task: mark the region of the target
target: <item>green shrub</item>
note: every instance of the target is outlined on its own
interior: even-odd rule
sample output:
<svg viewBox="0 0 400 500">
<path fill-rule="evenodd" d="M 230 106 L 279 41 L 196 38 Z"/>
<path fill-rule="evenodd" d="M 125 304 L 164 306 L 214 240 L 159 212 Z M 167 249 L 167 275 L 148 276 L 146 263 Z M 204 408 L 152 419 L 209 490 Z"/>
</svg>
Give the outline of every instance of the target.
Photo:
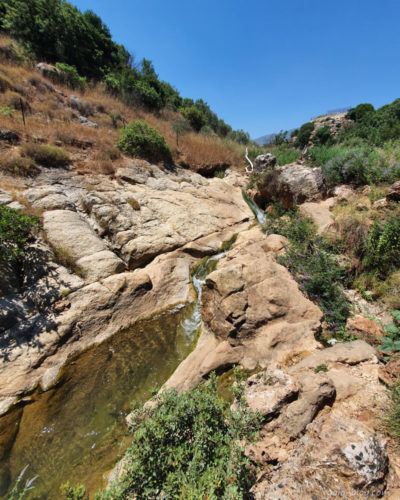
<svg viewBox="0 0 400 500">
<path fill-rule="evenodd" d="M 327 365 L 325 364 L 322 364 L 318 365 L 315 369 L 315 373 L 324 372 L 328 372 L 328 370 L 329 370 Z"/>
<path fill-rule="evenodd" d="M 328 143 L 332 141 L 332 137 L 331 133 L 330 128 L 327 124 L 325 126 L 318 129 L 315 133 L 313 139 L 313 143 L 316 144 L 321 144 L 323 145 Z"/>
<path fill-rule="evenodd" d="M 350 313 L 350 304 L 343 291 L 343 283 L 345 275 L 345 270 L 337 264 L 335 258 L 326 247 L 323 241 L 316 237 L 316 227 L 311 218 L 302 216 L 298 210 L 285 210 L 275 203 L 275 217 L 269 217 L 264 227 L 264 232 L 281 234 L 289 239 L 290 243 L 284 255 L 279 258 L 280 262 L 287 267 L 302 289 L 310 298 L 318 303 L 325 315 L 326 320 L 334 334 L 345 324 Z"/>
<path fill-rule="evenodd" d="M 171 153 L 169 147 L 166 142 L 164 136 L 159 133 L 156 129 L 150 126 L 145 121 L 135 121 L 126 126 L 122 131 L 117 146 L 125 153 L 135 157 L 146 159 L 153 162 L 163 161 L 161 160 L 171 161 Z"/>
<path fill-rule="evenodd" d="M 391 216 L 382 221 L 376 218 L 368 234 L 365 252 L 364 264 L 367 269 L 372 269 L 376 270 L 381 278 L 385 278 L 390 272 L 398 268 L 400 263 L 400 218 Z"/>
<path fill-rule="evenodd" d="M 299 156 L 299 152 L 297 149 L 289 147 L 287 144 L 282 144 L 282 145 L 270 148 L 268 150 L 271 154 L 275 155 L 277 160 L 277 164 L 281 166 L 291 163 L 295 162 Z"/>
<path fill-rule="evenodd" d="M 225 177 L 225 171 L 223 170 L 219 170 L 214 172 L 214 177 L 222 179 Z"/>
<path fill-rule="evenodd" d="M 300 128 L 296 137 L 295 144 L 296 147 L 304 148 L 308 143 L 315 126 L 313 122 L 310 122 L 303 124 Z"/>
<path fill-rule="evenodd" d="M 161 97 L 154 88 L 145 81 L 137 81 L 134 86 L 134 90 L 138 102 L 143 105 L 150 110 L 159 110 L 163 107 L 163 103 Z"/>
<path fill-rule="evenodd" d="M 191 106 L 189 107 L 180 109 L 181 113 L 189 123 L 194 130 L 198 132 L 207 124 L 205 116 L 202 111 L 201 111 L 195 106 Z"/>
<path fill-rule="evenodd" d="M 346 118 L 359 122 L 363 120 L 368 115 L 375 112 L 374 106 L 371 104 L 367 103 L 363 103 L 361 104 L 360 104 L 354 108 L 350 109 L 346 115 Z"/>
<path fill-rule="evenodd" d="M 109 491 L 103 492 L 99 498 L 119 500 L 130 498 L 152 499 L 159 498 L 176 498 L 192 500 L 210 498 L 242 499 L 255 479 L 250 466 L 250 460 L 244 455 L 243 446 L 248 440 L 255 437 L 255 432 L 259 425 L 259 418 L 248 410 L 240 393 L 240 386 L 235 386 L 235 393 L 238 402 L 236 410 L 232 410 L 229 403 L 217 395 L 217 379 L 213 374 L 207 383 L 185 393 L 179 393 L 174 390 L 167 390 L 156 397 L 156 404 L 135 411 L 132 421 L 133 441 L 125 456 L 125 467 L 121 478 L 113 485 Z"/>
<path fill-rule="evenodd" d="M 363 146 L 350 149 L 342 146 L 330 147 L 326 146 L 314 146 L 310 151 L 310 160 L 312 165 L 321 166 L 323 171 L 326 183 L 330 187 L 341 183 L 368 184 L 374 184 L 380 182 L 391 182 L 400 177 L 400 166 L 396 165 L 390 165 L 388 162 L 377 148 Z"/>
<path fill-rule="evenodd" d="M 56 67 L 61 73 L 61 82 L 67 85 L 73 89 L 79 89 L 83 91 L 86 89 L 87 85 L 86 78 L 79 75 L 79 74 L 75 66 L 71 65 L 65 63 L 57 62 Z"/>
<path fill-rule="evenodd" d="M 24 215 L 19 211 L 0 204 L 0 259 L 5 260 L 15 257 L 21 256 L 23 254 L 24 248 L 32 233 L 32 231 L 39 223 L 38 217 L 35 217 Z"/>
<path fill-rule="evenodd" d="M 37 144 L 35 143 L 26 143 L 22 148 L 22 154 L 35 160 L 39 164 L 46 167 L 66 167 L 70 163 L 70 159 L 68 153 L 61 148 L 54 146 Z"/>
</svg>

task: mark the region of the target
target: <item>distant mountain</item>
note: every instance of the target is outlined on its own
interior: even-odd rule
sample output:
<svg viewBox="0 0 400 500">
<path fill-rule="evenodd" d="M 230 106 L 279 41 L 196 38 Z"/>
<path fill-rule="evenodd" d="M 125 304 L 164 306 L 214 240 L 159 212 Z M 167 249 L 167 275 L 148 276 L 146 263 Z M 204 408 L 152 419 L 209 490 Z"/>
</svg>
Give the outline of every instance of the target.
<svg viewBox="0 0 400 500">
<path fill-rule="evenodd" d="M 255 139 L 253 139 L 257 144 L 262 145 L 271 144 L 274 140 L 277 133 L 271 133 L 266 135 L 265 135 Z M 291 132 L 296 129 L 292 129 L 288 131 L 287 132 L 287 136 L 290 137 Z"/>
</svg>

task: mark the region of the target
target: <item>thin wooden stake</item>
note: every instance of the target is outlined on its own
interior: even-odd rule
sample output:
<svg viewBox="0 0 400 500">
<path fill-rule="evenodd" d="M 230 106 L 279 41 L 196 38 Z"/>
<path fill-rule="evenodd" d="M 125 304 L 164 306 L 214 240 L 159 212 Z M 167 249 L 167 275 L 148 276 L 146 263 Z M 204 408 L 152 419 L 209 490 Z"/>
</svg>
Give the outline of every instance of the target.
<svg viewBox="0 0 400 500">
<path fill-rule="evenodd" d="M 22 98 L 20 98 L 20 103 L 22 115 L 24 126 L 25 127 L 26 127 L 25 116 L 24 112 L 24 108 Z"/>
</svg>

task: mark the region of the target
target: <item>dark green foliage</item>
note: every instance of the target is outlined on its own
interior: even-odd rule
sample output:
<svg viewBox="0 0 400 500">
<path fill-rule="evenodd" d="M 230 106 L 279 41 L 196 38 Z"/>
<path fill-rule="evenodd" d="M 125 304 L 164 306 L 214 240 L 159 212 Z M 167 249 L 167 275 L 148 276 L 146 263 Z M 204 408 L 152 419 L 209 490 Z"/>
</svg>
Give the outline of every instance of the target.
<svg viewBox="0 0 400 500">
<path fill-rule="evenodd" d="M 306 146 L 310 139 L 310 138 L 315 126 L 313 122 L 310 122 L 303 124 L 300 128 L 296 137 L 295 144 L 296 147 L 303 148 Z"/>
<path fill-rule="evenodd" d="M 76 67 L 79 73 L 90 78 L 100 78 L 103 73 L 103 68 L 116 66 L 120 57 L 118 45 L 112 40 L 108 29 L 97 15 L 91 11 L 87 11 L 83 14 L 71 4 L 62 0 L 4 0 L 5 13 L 2 23 L 2 29 L 11 35 L 27 44 L 37 56 L 49 62 L 65 62 Z"/>
<path fill-rule="evenodd" d="M 332 141 L 332 136 L 330 130 L 330 126 L 326 125 L 317 130 L 315 134 L 314 133 L 313 142 L 315 144 L 321 144 L 323 145 L 328 143 Z"/>
<path fill-rule="evenodd" d="M 24 215 L 19 211 L 0 204 L 0 260 L 7 260 L 11 258 L 22 256 L 24 248 L 33 230 L 39 223 L 38 217 L 35 217 Z"/>
<path fill-rule="evenodd" d="M 325 315 L 325 318 L 334 333 L 342 326 L 344 326 L 350 313 L 350 305 L 343 291 L 342 285 L 346 271 L 338 265 L 334 257 L 328 250 L 320 239 L 316 237 L 316 227 L 310 218 L 302 216 L 298 210 L 285 210 L 278 204 L 274 204 L 275 216 L 269 217 L 263 229 L 270 234 L 274 233 L 286 236 L 290 242 L 285 254 L 280 260 L 289 269 L 300 286 L 310 298 L 318 303 Z"/>
<path fill-rule="evenodd" d="M 400 166 L 394 164 L 389 164 L 376 148 L 365 146 L 349 148 L 338 146 L 330 147 L 325 145 L 323 146 L 314 146 L 310 151 L 310 161 L 315 166 L 321 166 L 328 187 L 343 183 L 364 184 L 375 184 L 379 182 L 392 182 L 400 177 Z"/>
<path fill-rule="evenodd" d="M 237 400 L 237 410 L 230 410 L 230 404 L 217 395 L 217 378 L 213 375 L 206 384 L 185 393 L 179 393 L 174 390 L 168 390 L 156 397 L 156 405 L 135 410 L 132 425 L 133 441 L 126 453 L 126 466 L 124 474 L 108 492 L 103 492 L 98 498 L 119 500 L 134 497 L 140 499 L 172 498 L 190 500 L 210 498 L 242 499 L 255 479 L 250 467 L 250 461 L 244 454 L 241 444 L 254 436 L 259 424 L 259 418 L 247 409 L 241 394 L 240 386 L 234 387 Z"/>
<path fill-rule="evenodd" d="M 391 351 L 396 352 L 400 351 L 400 310 L 395 310 L 390 312 L 393 318 L 393 322 L 385 327 L 386 332 L 384 337 L 382 337 L 382 345 L 377 349 L 384 352 L 389 352 Z"/>
<path fill-rule="evenodd" d="M 144 106 L 150 110 L 159 110 L 163 107 L 163 103 L 161 97 L 153 87 L 146 81 L 138 80 L 134 86 L 134 94 L 138 103 L 142 103 Z"/>
<path fill-rule="evenodd" d="M 327 365 L 325 364 L 322 364 L 318 365 L 315 369 L 315 373 L 324 372 L 328 372 L 328 370 L 329 370 Z"/>
<path fill-rule="evenodd" d="M 117 146 L 125 153 L 138 158 L 142 158 L 153 162 L 166 161 L 171 161 L 171 153 L 163 135 L 162 135 L 154 128 L 150 126 L 144 121 L 134 121 L 127 125 L 122 131 Z"/>
<path fill-rule="evenodd" d="M 373 269 L 377 271 L 381 278 L 385 278 L 392 271 L 399 267 L 400 259 L 400 218 L 392 216 L 382 222 L 378 219 L 375 220 L 367 237 L 364 262 L 363 263 L 366 269 Z"/>
<path fill-rule="evenodd" d="M 87 85 L 85 77 L 81 77 L 75 67 L 65 63 L 56 63 L 56 68 L 60 70 L 63 73 L 64 79 L 63 83 L 69 86 L 74 89 L 77 88 L 84 91 Z"/>
<path fill-rule="evenodd" d="M 68 153 L 61 148 L 54 146 L 37 144 L 35 143 L 27 143 L 23 145 L 22 154 L 26 156 L 35 160 L 39 164 L 46 167 L 66 167 L 70 163 L 70 159 Z"/>
<path fill-rule="evenodd" d="M 354 108 L 350 109 L 348 113 L 346 114 L 346 118 L 350 119 L 354 121 L 359 122 L 363 120 L 368 115 L 375 112 L 374 106 L 371 104 L 367 103 L 364 103 L 360 104 Z"/>
<path fill-rule="evenodd" d="M 246 131 L 239 129 L 241 130 L 233 130 L 227 134 L 227 138 L 241 144 L 245 145 L 250 143 L 250 137 L 249 133 L 245 132 Z"/>
<path fill-rule="evenodd" d="M 196 132 L 200 131 L 202 127 L 206 125 L 206 119 L 204 114 L 195 106 L 192 106 L 187 108 L 181 108 L 180 111 L 185 118 Z"/>
<path fill-rule="evenodd" d="M 393 103 L 383 106 L 375 111 L 372 105 L 368 104 L 361 104 L 349 111 L 347 115 L 350 119 L 354 120 L 354 124 L 346 128 L 340 135 L 340 141 L 354 137 L 360 138 L 366 140 L 369 144 L 380 145 L 389 140 L 400 138 L 400 99 L 396 99 Z"/>
<path fill-rule="evenodd" d="M 182 99 L 178 91 L 169 82 L 161 81 L 156 73 L 151 61 L 143 59 L 139 65 L 124 47 L 114 42 L 107 27 L 95 13 L 89 10 L 83 13 L 66 0 L 3 0 L 0 4 L 0 29 L 21 41 L 27 49 L 40 59 L 52 63 L 58 63 L 58 67 L 68 74 L 67 84 L 82 88 L 86 85 L 85 78 L 104 81 L 107 90 L 128 105 L 143 106 L 152 111 L 158 112 L 161 108 L 191 110 L 183 113 L 195 131 L 200 131 L 205 124 L 220 136 L 225 138 L 232 128 L 216 115 L 203 100 Z M 238 131 L 240 140 L 245 137 Z"/>
</svg>

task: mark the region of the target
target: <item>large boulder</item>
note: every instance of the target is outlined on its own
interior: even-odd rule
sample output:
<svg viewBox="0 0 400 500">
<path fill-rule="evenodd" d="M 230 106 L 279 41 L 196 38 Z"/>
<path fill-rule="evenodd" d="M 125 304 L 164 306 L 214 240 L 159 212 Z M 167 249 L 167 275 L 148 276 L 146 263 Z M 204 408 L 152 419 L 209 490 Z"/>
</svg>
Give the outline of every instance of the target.
<svg viewBox="0 0 400 500">
<path fill-rule="evenodd" d="M 289 363 L 293 358 L 306 356 L 319 347 L 313 335 L 319 330 L 322 314 L 318 307 L 304 296 L 286 268 L 276 263 L 267 238 L 257 227 L 240 234 L 232 248 L 219 262 L 216 270 L 209 274 L 203 287 L 202 302 L 203 330 L 196 348 L 180 366 L 165 386 L 186 390 L 198 383 L 213 370 L 219 373 L 237 363 L 250 370 L 259 367 L 267 367 L 271 370 Z"/>
<path fill-rule="evenodd" d="M 275 168 L 277 161 L 276 156 L 275 156 L 270 153 L 265 153 L 267 154 L 257 156 L 254 162 L 254 168 L 255 172 L 260 174 L 263 173 L 268 170 Z"/>
<path fill-rule="evenodd" d="M 124 270 L 126 266 L 121 259 L 108 249 L 104 241 L 98 237 L 83 218 L 77 213 L 67 210 L 54 210 L 49 212 L 45 212 L 43 216 L 43 226 L 48 240 L 55 250 L 56 254 L 61 255 L 63 259 L 68 260 L 82 270 L 87 282 L 92 282 Z"/>
<path fill-rule="evenodd" d="M 321 168 L 312 168 L 304 165 L 296 164 L 292 164 L 270 170 L 261 175 L 258 182 L 258 191 L 255 196 L 255 200 L 260 206 L 264 206 L 272 200 L 279 200 L 286 208 L 291 208 L 296 204 L 313 201 L 321 200 L 325 195 L 325 187 Z"/>
<path fill-rule="evenodd" d="M 399 202 L 400 200 L 400 181 L 397 181 L 389 187 L 387 192 L 386 194 L 386 198 L 388 201 L 392 201 Z"/>
</svg>

